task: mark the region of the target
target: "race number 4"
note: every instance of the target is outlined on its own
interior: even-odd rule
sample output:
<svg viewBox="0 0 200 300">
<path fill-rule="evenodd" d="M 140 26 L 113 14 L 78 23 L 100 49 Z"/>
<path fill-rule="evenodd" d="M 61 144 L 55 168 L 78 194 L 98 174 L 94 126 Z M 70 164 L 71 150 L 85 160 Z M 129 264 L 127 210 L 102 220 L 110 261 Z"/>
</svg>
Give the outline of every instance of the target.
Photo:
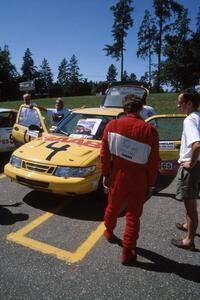
<svg viewBox="0 0 200 300">
<path fill-rule="evenodd" d="M 54 147 L 55 144 L 58 144 L 58 142 L 53 142 L 46 146 L 46 148 L 53 150 L 52 153 L 51 153 L 47 156 L 46 160 L 50 161 L 54 155 L 56 155 L 58 152 L 63 151 L 67 151 L 67 149 L 71 146 L 67 144 L 60 147 Z"/>
</svg>

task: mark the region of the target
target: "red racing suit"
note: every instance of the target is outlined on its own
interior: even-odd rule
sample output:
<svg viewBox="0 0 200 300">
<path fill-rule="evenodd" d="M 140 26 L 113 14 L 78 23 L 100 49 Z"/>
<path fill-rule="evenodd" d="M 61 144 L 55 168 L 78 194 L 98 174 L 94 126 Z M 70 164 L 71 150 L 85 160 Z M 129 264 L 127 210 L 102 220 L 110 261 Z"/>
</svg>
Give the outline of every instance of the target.
<svg viewBox="0 0 200 300">
<path fill-rule="evenodd" d="M 104 131 L 100 155 L 101 161 L 101 167 L 103 176 L 110 176 L 111 181 L 108 198 L 108 205 L 105 212 L 104 219 L 105 226 L 109 231 L 113 231 L 117 223 L 117 218 L 123 205 L 126 204 L 126 224 L 123 239 L 123 247 L 135 249 L 137 240 L 139 236 L 140 222 L 140 217 L 142 213 L 144 203 L 147 192 L 148 186 L 154 186 L 156 181 L 159 165 L 159 139 L 157 131 L 155 127 L 145 122 L 141 118 L 128 113 L 126 117 L 119 119 L 110 121 Z"/>
</svg>

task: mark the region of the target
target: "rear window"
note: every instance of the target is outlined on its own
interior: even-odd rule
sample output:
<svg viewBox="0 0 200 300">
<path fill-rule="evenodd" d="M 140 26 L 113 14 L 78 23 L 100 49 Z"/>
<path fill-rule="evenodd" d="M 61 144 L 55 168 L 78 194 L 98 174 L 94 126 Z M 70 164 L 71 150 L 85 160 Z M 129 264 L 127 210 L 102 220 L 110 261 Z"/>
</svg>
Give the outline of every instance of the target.
<svg viewBox="0 0 200 300">
<path fill-rule="evenodd" d="M 122 100 L 125 96 L 130 95 L 134 95 L 142 99 L 146 93 L 146 91 L 145 89 L 141 87 L 131 86 L 115 86 L 117 87 L 113 87 L 109 88 L 105 96 L 103 106 L 108 107 L 122 107 Z"/>
</svg>

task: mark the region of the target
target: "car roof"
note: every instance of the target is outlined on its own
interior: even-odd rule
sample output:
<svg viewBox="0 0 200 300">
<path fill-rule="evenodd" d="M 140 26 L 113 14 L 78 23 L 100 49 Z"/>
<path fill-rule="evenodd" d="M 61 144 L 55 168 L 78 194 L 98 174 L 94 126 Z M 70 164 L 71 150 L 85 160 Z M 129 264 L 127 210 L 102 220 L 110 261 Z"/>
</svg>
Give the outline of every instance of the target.
<svg viewBox="0 0 200 300">
<path fill-rule="evenodd" d="M 138 89 L 143 90 L 143 95 L 141 96 L 141 100 L 145 101 L 146 98 L 149 93 L 148 85 L 144 82 L 136 81 L 117 81 L 112 83 L 111 83 L 107 89 L 104 96 L 103 97 L 101 102 L 101 106 L 106 107 L 121 107 L 122 109 L 122 104 L 123 103 L 114 105 L 114 103 L 111 105 L 110 105 L 106 102 L 107 96 L 109 93 L 109 91 L 116 87 L 132 87 L 138 90 Z M 125 97 L 128 94 L 124 94 Z M 137 93 L 136 94 L 137 96 Z"/>
<path fill-rule="evenodd" d="M 8 112 L 12 111 L 12 109 L 4 108 L 0 108 L 0 112 Z"/>
<path fill-rule="evenodd" d="M 93 108 L 89 107 L 91 108 L 82 108 L 73 110 L 73 112 L 78 113 L 88 114 L 93 115 L 99 115 L 112 116 L 116 116 L 120 113 L 124 111 L 123 110 L 122 108 L 113 108 L 97 107 L 91 107 Z"/>
<path fill-rule="evenodd" d="M 136 81 L 115 81 L 117 82 L 112 82 L 109 86 L 108 88 L 116 86 L 136 86 L 146 88 L 148 89 L 149 87 L 147 83 L 146 82 Z"/>
</svg>

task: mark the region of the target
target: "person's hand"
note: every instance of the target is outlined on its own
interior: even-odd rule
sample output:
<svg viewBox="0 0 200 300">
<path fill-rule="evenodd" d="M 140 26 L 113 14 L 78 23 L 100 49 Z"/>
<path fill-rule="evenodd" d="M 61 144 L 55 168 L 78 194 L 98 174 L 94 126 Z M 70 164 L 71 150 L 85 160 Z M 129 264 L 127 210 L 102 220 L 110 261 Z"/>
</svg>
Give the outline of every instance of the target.
<svg viewBox="0 0 200 300">
<path fill-rule="evenodd" d="M 104 176 L 103 179 L 103 186 L 107 188 L 109 188 L 111 183 L 111 181 L 110 176 Z"/>
<path fill-rule="evenodd" d="M 192 169 L 193 168 L 195 164 L 191 164 L 191 162 L 189 161 L 185 161 L 187 162 L 182 162 L 181 165 L 183 167 L 186 169 Z"/>
<path fill-rule="evenodd" d="M 152 195 L 153 191 L 153 187 L 152 186 L 148 186 L 147 193 L 145 197 L 145 201 L 144 201 L 145 203 L 148 199 L 149 201 L 149 199 Z"/>
</svg>

